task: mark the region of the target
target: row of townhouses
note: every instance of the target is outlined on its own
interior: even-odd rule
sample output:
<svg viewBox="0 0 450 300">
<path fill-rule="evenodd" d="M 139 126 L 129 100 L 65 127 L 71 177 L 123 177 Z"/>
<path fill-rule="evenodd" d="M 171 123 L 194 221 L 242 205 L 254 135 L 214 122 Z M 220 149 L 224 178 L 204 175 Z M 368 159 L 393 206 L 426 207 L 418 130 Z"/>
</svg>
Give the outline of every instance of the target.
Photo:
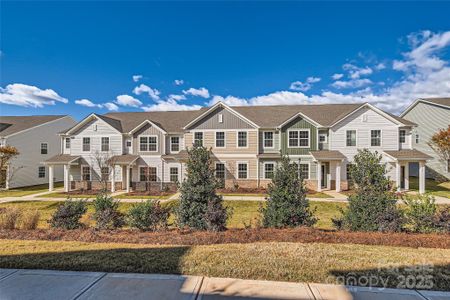
<svg viewBox="0 0 450 300">
<path fill-rule="evenodd" d="M 64 120 L 63 125 L 50 120 L 51 131 L 42 125 L 41 129 L 52 136 L 36 141 L 43 133 L 34 133 L 29 129 L 30 136 L 21 138 L 23 144 L 17 143 L 17 148 L 35 151 L 40 147 L 41 154 L 33 157 L 33 164 L 27 162 L 23 175 L 17 174 L 16 178 L 38 174 L 39 183 L 48 179 L 50 191 L 54 181 L 64 181 L 65 191 L 84 189 L 98 189 L 101 181 L 106 181 L 109 190 L 141 191 L 155 189 L 175 189 L 177 183 L 182 181 L 186 172 L 187 149 L 197 142 L 212 150 L 215 171 L 217 177 L 224 180 L 226 187 L 256 188 L 267 186 L 282 155 L 289 155 L 290 159 L 298 163 L 300 173 L 305 180 L 308 188 L 314 190 L 346 190 L 349 186 L 349 168 L 358 149 L 366 148 L 380 153 L 389 170 L 388 175 L 399 190 L 409 190 L 409 175 L 419 176 L 419 192 L 425 191 L 425 178 L 437 172 L 450 179 L 449 162 L 440 161 L 426 143 L 437 130 L 448 126 L 450 118 L 450 98 L 436 99 L 418 99 L 399 117 L 383 111 L 367 103 L 351 104 L 254 106 L 229 106 L 220 102 L 213 106 L 194 111 L 140 112 L 109 113 L 104 115 L 92 114 L 77 123 L 67 116 L 55 116 L 55 120 Z M 0 135 L 3 144 L 7 143 L 15 146 L 10 139 L 3 138 L 5 129 L 1 128 Z M 99 160 L 111 162 L 108 166 L 99 164 Z M 1 117 L 1 123 L 8 124 L 7 117 Z M 14 186 L 21 186 L 22 177 Z"/>
</svg>

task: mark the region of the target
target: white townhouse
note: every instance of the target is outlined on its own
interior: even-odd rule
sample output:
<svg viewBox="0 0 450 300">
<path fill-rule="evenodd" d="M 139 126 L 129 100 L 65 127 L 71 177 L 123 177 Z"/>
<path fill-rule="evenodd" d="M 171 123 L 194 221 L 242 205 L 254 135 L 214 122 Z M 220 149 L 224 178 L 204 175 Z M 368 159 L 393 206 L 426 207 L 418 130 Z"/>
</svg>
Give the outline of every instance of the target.
<svg viewBox="0 0 450 300">
<path fill-rule="evenodd" d="M 383 111 L 368 103 L 352 104 L 250 106 L 229 106 L 220 102 L 212 106 L 195 111 L 110 113 L 105 115 L 92 114 L 61 135 L 62 153 L 46 161 L 50 169 L 57 165 L 64 165 L 66 191 L 73 189 L 96 189 L 100 178 L 108 178 L 108 187 L 113 191 L 120 189 L 128 190 L 175 189 L 175 182 L 182 182 L 185 171 L 186 149 L 195 143 L 199 143 L 212 150 L 216 177 L 223 179 L 227 187 L 237 186 L 247 188 L 265 187 L 270 181 L 281 155 L 288 155 L 291 160 L 299 163 L 299 174 L 304 178 L 309 189 L 320 191 L 334 189 L 338 191 L 349 189 L 349 168 L 358 149 L 368 149 L 380 153 L 389 170 L 388 176 L 394 183 L 398 191 L 409 190 L 409 163 L 419 163 L 419 189 L 422 194 L 425 190 L 425 163 L 431 156 L 414 149 L 412 133 L 417 124 Z M 115 168 L 102 170 L 95 162 L 100 154 L 110 158 Z"/>
<path fill-rule="evenodd" d="M 20 154 L 10 163 L 6 170 L 1 170 L 6 180 L 1 184 L 3 188 L 15 188 L 48 183 L 51 177 L 53 181 L 62 181 L 63 177 L 62 168 L 58 168 L 52 173 L 48 173 L 45 166 L 40 163 L 55 155 L 61 153 L 61 145 L 58 133 L 73 126 L 76 122 L 72 117 L 64 115 L 43 115 L 39 116 L 0 116 L 0 146 L 10 145 L 18 149 Z"/>
</svg>

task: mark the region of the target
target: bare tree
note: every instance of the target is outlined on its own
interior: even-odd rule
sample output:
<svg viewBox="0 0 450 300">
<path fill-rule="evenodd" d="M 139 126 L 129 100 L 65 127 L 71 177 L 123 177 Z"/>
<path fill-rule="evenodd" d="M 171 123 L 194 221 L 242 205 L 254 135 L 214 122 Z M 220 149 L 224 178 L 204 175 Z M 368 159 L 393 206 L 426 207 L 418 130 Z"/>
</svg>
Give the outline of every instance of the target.
<svg viewBox="0 0 450 300">
<path fill-rule="evenodd" d="M 109 182 L 113 172 L 113 168 L 116 166 L 117 158 L 112 151 L 104 152 L 106 151 L 96 151 L 94 154 L 93 159 L 95 166 L 99 173 L 93 171 L 95 178 L 100 182 L 103 191 L 106 191 L 108 182 Z"/>
<path fill-rule="evenodd" d="M 9 184 L 13 178 L 16 172 L 24 166 L 20 166 L 12 167 L 12 161 L 20 154 L 17 148 L 9 145 L 5 145 L 0 147 L 0 187 L 9 188 Z"/>
</svg>

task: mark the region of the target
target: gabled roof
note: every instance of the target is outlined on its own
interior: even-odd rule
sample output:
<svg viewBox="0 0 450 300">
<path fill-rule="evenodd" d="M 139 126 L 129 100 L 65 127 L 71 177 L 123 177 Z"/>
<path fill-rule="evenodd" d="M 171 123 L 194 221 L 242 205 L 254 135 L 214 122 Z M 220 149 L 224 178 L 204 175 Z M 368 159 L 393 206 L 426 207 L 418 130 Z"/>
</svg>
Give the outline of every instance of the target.
<svg viewBox="0 0 450 300">
<path fill-rule="evenodd" d="M 421 98 L 417 99 L 409 106 L 405 109 L 405 111 L 399 116 L 401 117 L 405 116 L 408 112 L 420 102 L 429 104 L 439 106 L 439 107 L 450 108 L 450 97 L 446 98 Z"/>
<path fill-rule="evenodd" d="M 121 122 L 103 115 L 99 115 L 95 113 L 92 113 L 79 122 L 74 126 L 62 132 L 59 133 L 62 134 L 68 134 L 79 127 L 95 118 L 96 118 L 103 121 L 116 130 L 120 133 L 122 133 L 122 129 Z"/>
<path fill-rule="evenodd" d="M 422 152 L 415 149 L 403 149 L 405 150 L 400 150 L 386 151 L 388 150 L 383 151 L 384 153 L 392 158 L 397 161 L 404 160 L 428 160 L 432 158 L 432 157 Z"/>
<path fill-rule="evenodd" d="M 15 134 L 28 129 L 62 118 L 67 117 L 67 115 L 43 115 L 37 116 L 0 116 L 0 136 L 5 137 L 10 135 Z"/>
</svg>

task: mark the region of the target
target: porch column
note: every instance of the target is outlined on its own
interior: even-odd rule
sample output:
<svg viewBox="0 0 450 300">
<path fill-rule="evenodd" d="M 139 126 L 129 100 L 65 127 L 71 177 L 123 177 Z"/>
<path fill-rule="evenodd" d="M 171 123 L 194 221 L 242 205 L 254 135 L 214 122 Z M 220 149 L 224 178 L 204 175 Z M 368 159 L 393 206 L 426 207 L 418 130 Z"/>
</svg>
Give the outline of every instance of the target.
<svg viewBox="0 0 450 300">
<path fill-rule="evenodd" d="M 336 164 L 336 179 L 335 177 L 336 192 L 340 192 L 341 190 L 340 183 L 341 185 L 341 163 L 339 160 Z"/>
<path fill-rule="evenodd" d="M 401 190 L 401 167 L 399 162 L 396 162 L 396 170 L 395 168 L 396 176 L 396 188 L 397 192 L 400 192 Z"/>
<path fill-rule="evenodd" d="M 114 193 L 115 191 L 115 165 L 112 166 L 111 179 L 111 193 Z"/>
<path fill-rule="evenodd" d="M 405 190 L 409 190 L 409 162 L 407 162 L 405 166 L 404 182 Z"/>
<path fill-rule="evenodd" d="M 64 190 L 66 193 L 70 191 L 70 165 L 64 165 Z"/>
<path fill-rule="evenodd" d="M 422 161 L 420 162 L 419 163 L 419 193 L 421 194 L 425 193 L 425 163 L 426 162 Z"/>
<path fill-rule="evenodd" d="M 129 193 L 130 191 L 130 167 L 131 166 L 127 165 L 126 170 L 126 192 Z"/>
<path fill-rule="evenodd" d="M 52 165 L 50 165 L 48 166 L 49 170 L 49 190 L 50 192 L 54 190 L 54 166 Z"/>
<path fill-rule="evenodd" d="M 322 191 L 321 184 L 321 180 L 322 182 L 321 178 L 322 174 L 321 173 L 321 163 L 319 160 L 317 163 L 317 191 L 320 192 Z"/>
<path fill-rule="evenodd" d="M 160 187 L 161 192 L 163 189 L 163 182 L 165 181 L 164 174 L 164 162 L 165 161 L 161 160 L 161 172 Z"/>
</svg>

